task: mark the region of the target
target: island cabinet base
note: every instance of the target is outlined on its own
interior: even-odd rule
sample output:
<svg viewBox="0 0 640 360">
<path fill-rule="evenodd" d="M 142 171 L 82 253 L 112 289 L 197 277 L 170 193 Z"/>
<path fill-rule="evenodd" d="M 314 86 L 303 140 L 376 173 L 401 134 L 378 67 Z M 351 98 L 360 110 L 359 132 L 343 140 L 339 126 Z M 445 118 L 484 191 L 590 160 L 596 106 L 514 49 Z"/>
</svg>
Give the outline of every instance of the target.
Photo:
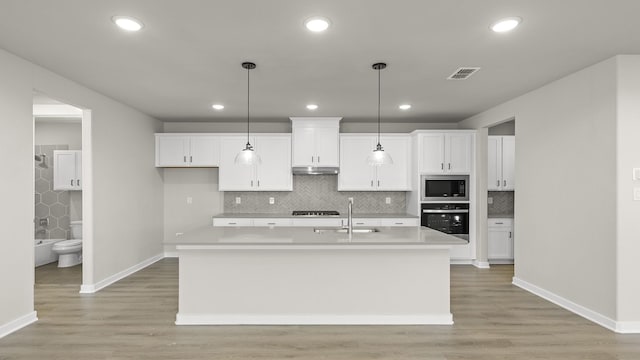
<svg viewBox="0 0 640 360">
<path fill-rule="evenodd" d="M 179 247 L 179 311 L 176 318 L 176 325 L 323 325 L 327 324 L 364 325 L 451 324 L 449 276 L 449 249 L 445 247 L 395 249 L 383 246 L 375 247 L 344 246 L 327 249 L 321 247 L 309 248 L 302 246 L 266 246 L 260 249 L 244 249 L 240 247 Z"/>
</svg>

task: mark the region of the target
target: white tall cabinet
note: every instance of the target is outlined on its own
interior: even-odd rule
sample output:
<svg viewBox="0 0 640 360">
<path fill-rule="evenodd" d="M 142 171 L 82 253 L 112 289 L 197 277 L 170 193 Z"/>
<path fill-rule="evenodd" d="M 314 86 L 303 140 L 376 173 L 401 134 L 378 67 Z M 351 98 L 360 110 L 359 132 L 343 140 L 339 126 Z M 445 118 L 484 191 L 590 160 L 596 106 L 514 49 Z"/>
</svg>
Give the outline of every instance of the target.
<svg viewBox="0 0 640 360">
<path fill-rule="evenodd" d="M 515 191 L 515 136 L 488 136 L 488 181 L 487 185 L 489 191 Z"/>
<path fill-rule="evenodd" d="M 343 118 L 337 117 L 291 117 L 292 125 L 292 142 L 293 146 L 292 167 L 337 167 L 340 165 L 339 160 L 339 121 Z"/>
<path fill-rule="evenodd" d="M 378 166 L 368 165 L 367 158 L 375 148 L 378 140 L 376 134 L 342 134 L 340 138 L 340 172 L 338 176 L 338 191 L 411 191 L 410 181 L 411 147 L 411 141 L 410 136 L 402 134 L 381 134 L 381 143 L 384 149 L 392 158 L 393 164 Z"/>
<path fill-rule="evenodd" d="M 270 134 L 250 137 L 250 141 L 261 160 L 260 164 L 251 166 L 243 165 L 238 165 L 234 163 L 236 155 L 244 148 L 247 141 L 247 136 L 221 136 L 221 145 L 219 179 L 219 191 L 292 191 L 291 156 L 291 136 L 287 134 Z"/>
<path fill-rule="evenodd" d="M 81 182 L 82 176 L 82 152 L 79 150 L 54 150 L 53 157 L 54 174 L 53 183 L 53 190 L 82 190 L 82 186 Z"/>
</svg>

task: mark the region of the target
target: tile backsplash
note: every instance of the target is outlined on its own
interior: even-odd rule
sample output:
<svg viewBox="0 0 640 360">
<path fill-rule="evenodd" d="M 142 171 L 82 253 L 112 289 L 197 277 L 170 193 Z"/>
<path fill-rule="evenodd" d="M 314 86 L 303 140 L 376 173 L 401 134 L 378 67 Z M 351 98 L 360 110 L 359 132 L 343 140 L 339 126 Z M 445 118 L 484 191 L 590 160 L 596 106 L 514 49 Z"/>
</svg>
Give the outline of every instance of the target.
<svg viewBox="0 0 640 360">
<path fill-rule="evenodd" d="M 289 213 L 294 210 L 336 210 L 346 215 L 348 198 L 354 197 L 353 213 L 406 213 L 406 201 L 405 192 L 369 192 L 359 191 L 337 192 L 337 175 L 294 175 L 293 180 L 293 191 L 287 192 L 224 192 L 224 213 Z M 235 204 L 235 197 L 241 197 L 241 204 Z M 276 201 L 272 206 L 268 203 L 271 196 Z M 390 204 L 386 204 L 386 197 L 390 198 Z"/>
<path fill-rule="evenodd" d="M 514 191 L 490 191 L 487 196 L 493 198 L 493 204 L 488 204 L 488 216 L 491 217 L 501 217 L 499 216 L 512 217 L 514 214 Z"/>
<path fill-rule="evenodd" d="M 34 150 L 36 155 L 45 154 L 44 161 L 34 161 L 35 169 L 35 214 L 36 222 L 34 225 L 34 235 L 36 239 L 43 239 L 47 238 L 56 239 L 66 239 L 70 238 L 70 202 L 69 191 L 53 191 L 53 150 L 68 150 L 69 145 L 35 145 Z M 49 221 L 48 226 L 40 226 L 39 220 L 47 218 Z"/>
</svg>

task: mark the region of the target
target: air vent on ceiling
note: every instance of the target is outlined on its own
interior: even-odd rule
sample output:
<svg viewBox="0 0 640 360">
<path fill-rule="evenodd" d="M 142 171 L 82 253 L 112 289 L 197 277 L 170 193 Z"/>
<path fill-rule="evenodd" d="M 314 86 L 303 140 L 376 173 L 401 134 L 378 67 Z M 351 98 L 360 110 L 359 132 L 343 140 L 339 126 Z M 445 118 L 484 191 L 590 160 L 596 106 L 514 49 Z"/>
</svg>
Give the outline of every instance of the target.
<svg viewBox="0 0 640 360">
<path fill-rule="evenodd" d="M 452 74 L 446 79 L 450 80 L 465 80 L 467 79 L 481 68 L 479 67 L 463 67 L 459 68 Z"/>
</svg>

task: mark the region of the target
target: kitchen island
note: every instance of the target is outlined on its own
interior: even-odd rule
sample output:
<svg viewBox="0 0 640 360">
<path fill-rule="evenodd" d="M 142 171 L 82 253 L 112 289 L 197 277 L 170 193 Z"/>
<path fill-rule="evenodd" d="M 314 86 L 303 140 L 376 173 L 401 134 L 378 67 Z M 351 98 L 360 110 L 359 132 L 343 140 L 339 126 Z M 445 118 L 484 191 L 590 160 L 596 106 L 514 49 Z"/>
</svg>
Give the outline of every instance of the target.
<svg viewBox="0 0 640 360">
<path fill-rule="evenodd" d="M 346 234 L 330 229 L 317 229 L 306 227 L 205 227 L 187 233 L 165 244 L 175 245 L 179 256 L 179 306 L 176 325 L 286 324 L 451 324 L 449 281 L 449 246 L 464 245 L 466 241 L 423 227 L 407 227 L 403 228 L 377 227 L 378 232 Z"/>
</svg>

